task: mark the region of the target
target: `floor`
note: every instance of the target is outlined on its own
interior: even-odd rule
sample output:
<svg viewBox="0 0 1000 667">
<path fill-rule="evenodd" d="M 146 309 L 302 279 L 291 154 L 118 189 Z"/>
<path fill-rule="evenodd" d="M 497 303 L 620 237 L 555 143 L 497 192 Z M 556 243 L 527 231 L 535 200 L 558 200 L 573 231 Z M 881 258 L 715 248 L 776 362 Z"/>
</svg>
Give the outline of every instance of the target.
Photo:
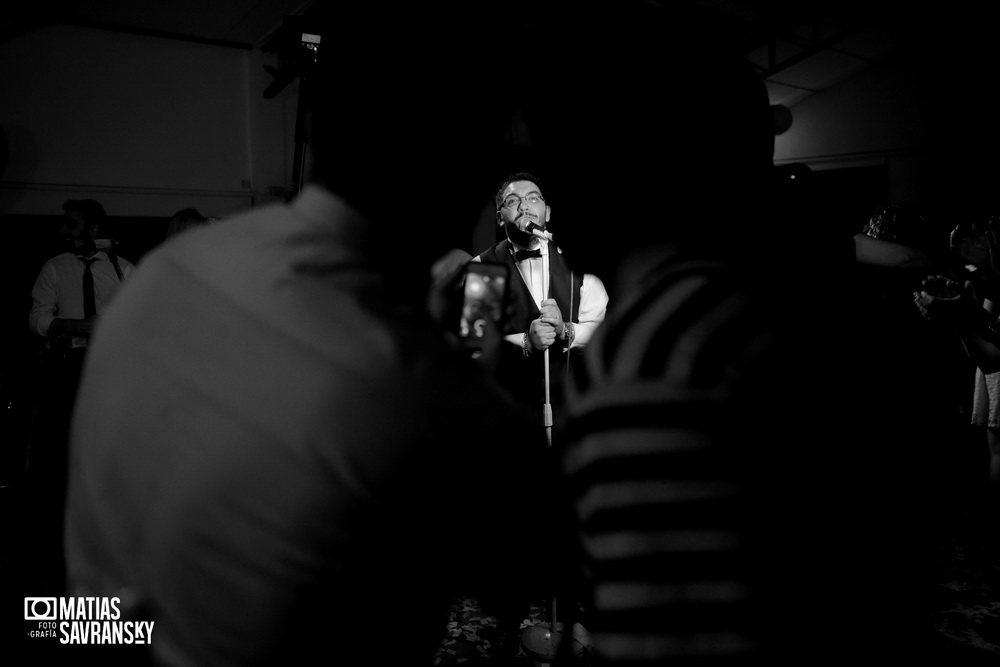
<svg viewBox="0 0 1000 667">
<path fill-rule="evenodd" d="M 1000 664 L 1000 539 L 990 543 L 983 538 L 988 528 L 1000 535 L 1000 527 L 979 509 L 971 496 L 962 499 L 951 489 L 942 496 L 953 498 L 951 507 L 946 508 L 944 521 L 938 521 L 937 550 L 935 577 L 934 623 L 940 640 L 942 659 L 938 664 Z M 18 493 L 19 476 L 5 448 L 0 469 L 0 606 L 2 610 L 2 625 L 18 627 L 25 591 L 30 589 L 34 595 L 57 595 L 41 587 L 45 577 L 37 563 L 24 558 L 34 520 L 31 500 Z M 434 665 L 473 664 L 496 658 L 495 618 L 482 613 L 474 598 L 460 598 L 452 602 L 447 627 L 443 629 L 441 642 L 433 659 Z M 547 604 L 537 600 L 521 623 L 522 630 L 545 624 L 547 620 Z M 583 665 L 590 664 L 590 646 L 584 631 L 576 647 L 574 662 Z M 535 665 L 535 659 L 523 646 L 518 649 L 520 664 Z M 0 443 L 10 445 L 10 439 L 0 439 Z M 980 469 L 978 458 L 974 468 Z M 969 486 L 963 482 L 955 487 Z"/>
<path fill-rule="evenodd" d="M 941 653 L 948 658 L 938 664 L 959 665 L 1000 664 L 1000 550 L 985 544 L 968 530 L 957 530 L 949 536 L 942 536 L 937 546 L 936 593 L 934 622 L 940 637 Z M 463 664 L 495 663 L 495 619 L 480 611 L 475 598 L 454 599 L 449 611 L 449 619 L 433 661 L 436 666 Z M 19 564 L 15 550 L 23 545 L 15 528 L 9 505 L 5 503 L 2 509 L 3 534 L 0 540 L 0 572 L 2 576 L 0 595 L 4 607 L 3 618 L 15 622 L 22 603 L 16 594 L 34 574 Z M 537 600 L 521 623 L 522 630 L 535 626 L 547 627 L 547 603 Z M 580 665 L 590 665 L 590 646 L 585 634 L 577 633 L 576 651 L 573 662 Z M 518 665 L 541 665 L 521 646 L 518 651 Z M 9 489 L 0 489 L 0 498 L 6 499 Z"/>
<path fill-rule="evenodd" d="M 1000 550 L 983 545 L 972 539 L 956 536 L 949 540 L 942 540 L 938 547 L 939 551 L 937 581 L 939 588 L 934 621 L 936 630 L 945 638 L 993 656 L 1000 665 Z"/>
<path fill-rule="evenodd" d="M 937 597 L 935 601 L 934 624 L 939 640 L 935 648 L 937 655 L 928 664 L 967 665 L 1000 665 L 1000 549 L 981 540 L 977 530 L 969 528 L 967 522 L 958 522 L 954 530 L 943 533 L 938 541 L 935 577 Z M 459 598 L 452 603 L 445 635 L 434 657 L 435 666 L 488 663 L 494 658 L 495 619 L 483 613 L 474 598 Z M 574 653 L 572 665 L 590 665 L 592 660 L 592 645 L 584 627 L 577 626 L 574 635 Z M 541 600 L 531 604 L 530 612 L 521 622 L 522 631 L 534 626 L 547 627 L 547 604 Z M 521 646 L 515 665 L 541 665 L 547 663 Z"/>
<path fill-rule="evenodd" d="M 496 658 L 495 643 L 496 618 L 484 614 L 474 598 L 464 597 L 455 600 L 451 605 L 445 635 L 434 657 L 433 665 L 469 664 L 470 666 Z M 521 623 L 522 632 L 534 627 L 544 632 L 549 629 L 548 620 L 548 604 L 542 600 L 530 604 L 528 613 Z M 572 665 L 589 665 L 591 648 L 588 637 L 581 626 L 576 626 L 574 633 L 574 655 Z M 537 643 L 529 641 L 526 647 L 524 641 L 518 648 L 514 664 L 534 665 L 536 661 L 543 663 L 548 654 L 529 649 Z"/>
</svg>

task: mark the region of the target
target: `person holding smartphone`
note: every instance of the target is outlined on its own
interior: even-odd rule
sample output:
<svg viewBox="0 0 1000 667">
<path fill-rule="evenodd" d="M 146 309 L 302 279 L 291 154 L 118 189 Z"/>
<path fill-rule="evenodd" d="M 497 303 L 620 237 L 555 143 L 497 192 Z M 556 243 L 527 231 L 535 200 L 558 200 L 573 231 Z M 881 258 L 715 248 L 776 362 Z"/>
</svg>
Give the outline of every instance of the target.
<svg viewBox="0 0 1000 667">
<path fill-rule="evenodd" d="M 499 585 L 498 571 L 513 581 L 543 575 L 529 559 L 550 562 L 546 525 L 527 526 L 511 506 L 525 495 L 550 507 L 549 450 L 543 437 L 475 363 L 449 347 L 428 317 L 422 301 L 443 236 L 413 234 L 413 204 L 447 198 L 451 209 L 438 217 L 443 222 L 471 221 L 480 201 L 472 194 L 491 186 L 490 159 L 505 122 L 470 72 L 494 71 L 499 57 L 478 27 L 489 31 L 490 3 L 430 3 L 394 8 L 359 3 L 317 5 L 314 27 L 325 38 L 315 72 L 304 83 L 313 159 L 309 181 L 291 201 L 255 208 L 183 233 L 149 253 L 103 318 L 90 349 L 73 433 L 66 536 L 69 596 L 121 598 L 122 619 L 155 622 L 148 661 L 160 664 L 306 664 L 323 654 L 334 664 L 430 665 L 446 628 L 451 594 Z M 461 163 L 442 194 L 440 180 L 413 175 L 440 172 Z M 389 629 L 381 621 L 387 602 L 400 612 Z M 496 540 L 482 526 L 514 539 Z M 424 95 L 437 104 L 409 104 Z"/>
</svg>

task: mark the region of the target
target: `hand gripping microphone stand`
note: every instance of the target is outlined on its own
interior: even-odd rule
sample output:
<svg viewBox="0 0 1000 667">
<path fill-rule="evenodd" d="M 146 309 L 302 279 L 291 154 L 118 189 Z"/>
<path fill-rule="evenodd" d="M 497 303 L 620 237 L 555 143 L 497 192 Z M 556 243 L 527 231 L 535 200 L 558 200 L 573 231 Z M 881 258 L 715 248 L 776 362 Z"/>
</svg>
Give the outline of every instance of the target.
<svg viewBox="0 0 1000 667">
<path fill-rule="evenodd" d="M 535 223 L 528 223 L 524 230 L 540 239 L 540 252 L 543 265 L 543 299 L 549 298 L 549 291 L 551 279 L 550 275 L 549 252 L 549 244 L 553 241 L 551 233 L 545 231 Z M 549 347 L 543 350 L 544 384 L 543 425 L 545 429 L 548 445 L 552 446 L 552 429 L 553 421 L 550 394 L 550 378 Z"/>
</svg>

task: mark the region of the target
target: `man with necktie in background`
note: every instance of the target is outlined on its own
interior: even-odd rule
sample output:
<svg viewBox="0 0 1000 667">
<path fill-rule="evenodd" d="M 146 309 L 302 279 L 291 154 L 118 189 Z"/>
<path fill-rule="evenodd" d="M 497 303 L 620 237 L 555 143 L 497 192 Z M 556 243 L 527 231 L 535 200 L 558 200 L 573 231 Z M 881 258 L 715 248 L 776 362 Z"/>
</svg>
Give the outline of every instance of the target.
<svg viewBox="0 0 1000 667">
<path fill-rule="evenodd" d="M 59 234 L 66 250 L 45 262 L 34 282 L 28 328 L 44 343 L 39 355 L 36 402 L 27 463 L 28 486 L 35 491 L 28 496 L 42 506 L 34 508 L 32 524 L 41 534 L 31 547 L 39 550 L 38 556 L 26 555 L 26 561 L 38 571 L 39 585 L 53 586 L 52 594 L 58 594 L 62 584 L 62 525 L 66 478 L 66 457 L 69 423 L 75 402 L 84 356 L 97 319 L 134 267 L 129 261 L 98 248 L 97 240 L 108 215 L 99 201 L 89 200 L 68 200 L 63 204 L 64 221 Z"/>
<path fill-rule="evenodd" d="M 106 251 L 97 248 L 96 239 L 107 216 L 101 204 L 94 200 L 70 200 L 63 204 L 65 221 L 59 234 L 70 248 L 47 261 L 43 266 L 32 289 L 32 306 L 29 316 L 29 326 L 33 332 L 47 339 L 47 348 L 57 352 L 85 349 L 97 317 L 106 306 L 122 281 L 134 267 L 125 259 L 110 256 Z"/>
</svg>

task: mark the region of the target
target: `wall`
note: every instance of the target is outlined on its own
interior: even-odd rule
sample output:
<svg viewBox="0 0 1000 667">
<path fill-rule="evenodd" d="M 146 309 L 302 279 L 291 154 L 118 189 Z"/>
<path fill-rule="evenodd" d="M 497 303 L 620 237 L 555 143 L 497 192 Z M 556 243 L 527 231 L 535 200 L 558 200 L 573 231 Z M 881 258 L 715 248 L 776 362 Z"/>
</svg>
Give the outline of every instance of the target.
<svg viewBox="0 0 1000 667">
<path fill-rule="evenodd" d="M 76 27 L 55 25 L 22 35 L 0 45 L 0 119 L 9 140 L 9 159 L 0 184 L 0 214 L 58 214 L 65 198 L 98 198 L 111 216 L 169 216 L 178 209 L 193 206 L 206 215 L 223 216 L 250 206 L 281 198 L 280 189 L 287 186 L 291 171 L 289 152 L 297 91 L 292 85 L 275 99 L 265 100 L 262 93 L 272 78 L 262 68 L 268 57 L 259 51 Z"/>
<path fill-rule="evenodd" d="M 788 131 L 775 138 L 775 163 L 802 162 L 817 170 L 885 166 L 888 180 L 887 202 L 926 203 L 933 190 L 926 185 L 934 181 L 936 166 L 936 106 L 917 71 L 899 63 L 891 63 L 865 72 L 826 92 L 809 97 L 792 109 L 793 121 Z"/>
<path fill-rule="evenodd" d="M 0 214 L 50 215 L 59 212 L 62 200 L 90 196 L 103 202 L 111 216 L 163 217 L 190 205 L 209 215 L 223 216 L 241 209 L 282 200 L 291 186 L 298 84 L 291 84 L 271 100 L 262 96 L 273 77 L 262 67 L 275 59 L 257 49 L 248 50 L 68 26 L 51 26 L 0 43 L 0 121 L 7 134 L 10 157 L 0 180 Z M 887 200 L 946 206 L 957 200 L 989 204 L 987 191 L 999 176 L 989 163 L 997 145 L 993 121 L 988 118 L 990 88 L 983 86 L 985 68 L 969 64 L 993 62 L 947 43 L 928 50 L 923 60 L 907 53 L 795 106 L 790 130 L 776 139 L 775 162 L 800 161 L 818 169 L 882 165 L 888 176 Z M 476 252 L 495 235 L 490 211 L 483 216 L 471 242 Z"/>
<path fill-rule="evenodd" d="M 968 34 L 968 44 L 943 32 L 923 44 L 917 53 L 905 52 L 896 59 L 870 69 L 825 92 L 811 96 L 792 108 L 793 122 L 789 130 L 776 138 L 775 163 L 802 162 L 816 170 L 855 167 L 885 166 L 888 179 L 887 202 L 914 202 L 932 211 L 976 212 L 992 207 L 992 192 L 1000 174 L 993 157 L 999 148 L 996 120 L 990 118 L 991 100 L 997 99 L 997 79 L 990 69 L 996 58 L 983 56 L 973 34 Z"/>
</svg>

